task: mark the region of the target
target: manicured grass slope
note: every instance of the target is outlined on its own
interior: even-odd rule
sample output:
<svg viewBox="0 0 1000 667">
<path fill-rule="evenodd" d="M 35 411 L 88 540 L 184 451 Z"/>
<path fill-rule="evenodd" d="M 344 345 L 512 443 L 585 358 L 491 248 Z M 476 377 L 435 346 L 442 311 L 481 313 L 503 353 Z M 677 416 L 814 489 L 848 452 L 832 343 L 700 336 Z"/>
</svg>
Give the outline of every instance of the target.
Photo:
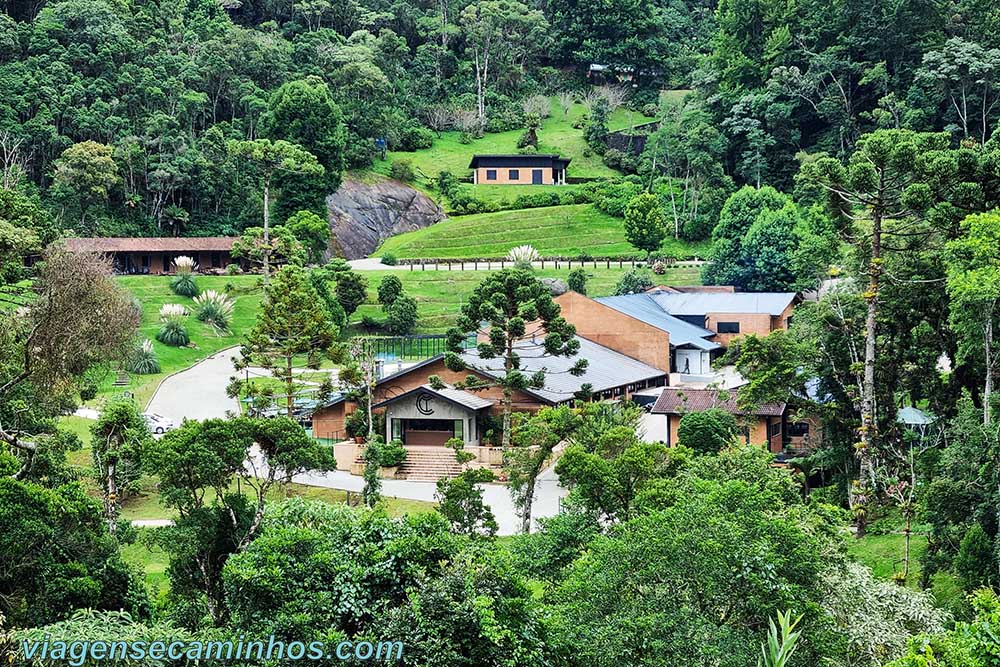
<svg viewBox="0 0 1000 667">
<path fill-rule="evenodd" d="M 531 244 L 544 256 L 577 256 L 584 252 L 594 256 L 617 256 L 634 255 L 638 252 L 625 239 L 622 220 L 603 213 L 589 203 L 454 217 L 423 229 L 395 236 L 386 240 L 374 254 L 392 253 L 401 258 L 457 258 L 504 257 L 513 246 Z M 680 259 L 706 255 L 708 244 L 688 244 L 669 238 L 662 245 L 662 252 Z"/>
<path fill-rule="evenodd" d="M 357 321 L 366 314 L 381 320 L 385 317 L 377 303 L 377 286 L 384 276 L 392 273 L 400 278 L 407 293 L 417 300 L 419 313 L 418 333 L 441 333 L 453 324 L 468 296 L 487 274 L 483 271 L 420 270 L 418 266 L 414 271 L 401 270 L 364 272 L 369 284 L 368 300 L 351 319 Z M 622 274 L 629 270 L 613 266 L 609 269 L 587 267 L 588 279 L 588 293 L 592 296 L 603 296 L 611 294 Z M 655 277 L 658 283 L 685 285 L 699 284 L 699 272 L 697 268 L 678 267 L 669 269 L 665 275 Z M 570 270 L 564 267 L 558 270 L 554 269 L 536 270 L 536 276 L 566 279 Z"/>
<path fill-rule="evenodd" d="M 153 375 L 131 375 L 129 387 L 112 387 L 113 376 L 106 379 L 103 391 L 115 393 L 125 390 L 131 391 L 142 406 L 148 401 L 160 380 L 170 374 L 188 367 L 220 350 L 239 344 L 245 332 L 253 326 L 260 303 L 261 291 L 253 288 L 259 280 L 259 276 L 196 276 L 196 282 L 202 291 L 210 289 L 223 292 L 228 283 L 239 290 L 232 294 L 235 304 L 229 333 L 221 334 L 192 315 L 185 318 L 185 326 L 191 338 L 192 347 L 179 348 L 163 345 L 154 339 L 159 327 L 159 309 L 165 303 L 178 303 L 193 309 L 194 303 L 192 299 L 174 294 L 170 288 L 170 278 L 162 276 L 123 276 L 118 279 L 122 286 L 135 295 L 142 307 L 142 317 L 139 336 L 152 340 L 161 366 L 161 373 Z"/>
<path fill-rule="evenodd" d="M 386 161 L 377 161 L 373 169 L 387 175 L 393 160 L 409 159 L 419 174 L 426 178 L 434 178 L 441 171 L 450 171 L 460 177 L 471 173 L 468 167 L 472 154 L 507 153 L 518 153 L 517 141 L 523 130 L 519 129 L 486 135 L 467 144 L 460 143 L 460 133 L 456 131 L 444 132 L 441 137 L 436 138 L 431 148 L 413 152 L 389 151 Z M 582 104 L 574 104 L 565 115 L 555 99 L 551 98 L 552 115 L 543 121 L 538 131 L 539 153 L 556 153 L 573 158 L 567 174 L 572 177 L 608 177 L 618 175 L 615 171 L 604 165 L 599 155 L 583 155 L 587 147 L 581 130 L 573 127 L 573 122 L 586 112 Z"/>
</svg>

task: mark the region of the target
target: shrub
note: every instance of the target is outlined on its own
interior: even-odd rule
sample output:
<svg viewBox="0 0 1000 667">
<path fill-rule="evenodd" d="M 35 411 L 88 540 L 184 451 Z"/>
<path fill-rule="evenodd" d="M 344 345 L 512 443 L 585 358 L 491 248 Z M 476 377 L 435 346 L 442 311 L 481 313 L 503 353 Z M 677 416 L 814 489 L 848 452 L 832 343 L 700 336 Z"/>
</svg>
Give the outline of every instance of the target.
<svg viewBox="0 0 1000 667">
<path fill-rule="evenodd" d="M 240 275 L 244 272 L 242 268 L 239 264 L 231 263 L 226 265 L 225 269 L 225 273 L 230 276 L 235 275 Z"/>
<path fill-rule="evenodd" d="M 417 303 L 413 298 L 401 293 L 386 310 L 386 321 L 385 325 L 388 332 L 393 335 L 406 335 L 412 333 L 416 326 L 418 314 Z"/>
<path fill-rule="evenodd" d="M 378 303 L 387 309 L 403 294 L 403 286 L 399 277 L 390 273 L 382 279 L 379 284 L 377 290 Z"/>
<path fill-rule="evenodd" d="M 407 455 L 407 451 L 402 442 L 398 440 L 392 440 L 390 443 L 381 445 L 378 453 L 379 465 L 383 467 L 392 467 L 397 466 L 405 460 Z"/>
<path fill-rule="evenodd" d="M 366 315 L 362 317 L 360 324 L 363 329 L 370 332 L 380 331 L 384 326 L 382 322 L 374 317 L 369 315 Z"/>
<path fill-rule="evenodd" d="M 469 195 L 461 194 L 457 194 L 450 199 L 451 207 L 453 212 L 459 214 L 472 214 L 494 212 L 500 210 L 499 206 L 496 202 L 479 199 Z"/>
<path fill-rule="evenodd" d="M 96 397 L 98 390 L 98 384 L 92 379 L 89 378 L 84 380 L 79 388 L 79 393 L 81 401 L 88 401 L 93 399 Z"/>
<path fill-rule="evenodd" d="M 388 266 L 395 266 L 399 263 L 395 255 L 391 253 L 383 253 L 380 258 L 381 264 Z"/>
<path fill-rule="evenodd" d="M 459 135 L 459 140 L 461 144 L 471 144 L 475 138 L 470 132 L 464 131 Z"/>
<path fill-rule="evenodd" d="M 514 201 L 512 207 L 516 209 L 523 209 L 545 207 L 558 205 L 560 202 L 560 197 L 559 193 L 553 192 L 543 192 L 541 193 L 524 194 L 517 197 Z"/>
<path fill-rule="evenodd" d="M 194 297 L 200 292 L 192 273 L 179 273 L 171 279 L 170 286 L 173 292 L 179 296 Z"/>
<path fill-rule="evenodd" d="M 397 150 L 408 152 L 429 148 L 433 145 L 434 137 L 434 132 L 427 128 L 410 126 L 400 131 Z"/>
<path fill-rule="evenodd" d="M 531 155 L 537 153 L 537 148 L 533 145 L 528 145 L 519 148 L 518 151 L 519 154 L 527 155 Z"/>
<path fill-rule="evenodd" d="M 666 272 L 667 266 L 665 262 L 661 260 L 658 260 L 652 263 L 651 269 L 654 274 L 660 275 L 664 275 Z"/>
<path fill-rule="evenodd" d="M 538 251 L 532 246 L 526 244 L 512 248 L 507 255 L 507 259 L 513 262 L 517 268 L 531 269 L 534 262 L 538 260 L 539 256 Z"/>
<path fill-rule="evenodd" d="M 646 291 L 654 286 L 653 282 L 648 273 L 644 271 L 638 271 L 634 270 L 625 273 L 618 282 L 615 289 L 615 295 L 638 294 Z"/>
<path fill-rule="evenodd" d="M 208 290 L 195 298 L 196 308 L 195 312 L 197 319 L 210 325 L 220 332 L 224 332 L 229 330 L 230 319 L 234 308 L 234 303 L 232 299 L 223 293 L 213 290 Z"/>
<path fill-rule="evenodd" d="M 412 164 L 410 160 L 405 159 L 403 160 L 396 160 L 392 162 L 390 169 L 390 175 L 393 179 L 406 182 L 412 181 L 415 177 L 415 173 Z"/>
<path fill-rule="evenodd" d="M 191 341 L 180 317 L 170 317 L 164 318 L 162 324 L 155 337 L 160 342 L 170 346 L 179 347 L 187 345 Z"/>
<path fill-rule="evenodd" d="M 641 106 L 640 112 L 645 116 L 651 118 L 658 116 L 659 110 L 658 105 L 654 103 L 648 103 Z"/>
<path fill-rule="evenodd" d="M 366 436 L 368 432 L 368 421 L 366 411 L 362 409 L 357 409 L 345 417 L 344 425 L 345 431 L 349 437 L 359 437 Z"/>
<path fill-rule="evenodd" d="M 141 375 L 155 374 L 160 372 L 161 368 L 152 341 L 146 339 L 139 345 L 135 349 L 129 361 L 129 370 L 133 373 Z"/>
<path fill-rule="evenodd" d="M 567 284 L 570 290 L 582 295 L 586 295 L 586 283 L 588 277 L 586 271 L 582 268 L 575 268 L 568 273 Z"/>
<path fill-rule="evenodd" d="M 733 415 L 719 408 L 711 408 L 703 411 L 686 413 L 680 420 L 677 437 L 679 443 L 694 450 L 697 454 L 715 454 L 734 443 L 739 432 L 739 427 Z"/>
</svg>

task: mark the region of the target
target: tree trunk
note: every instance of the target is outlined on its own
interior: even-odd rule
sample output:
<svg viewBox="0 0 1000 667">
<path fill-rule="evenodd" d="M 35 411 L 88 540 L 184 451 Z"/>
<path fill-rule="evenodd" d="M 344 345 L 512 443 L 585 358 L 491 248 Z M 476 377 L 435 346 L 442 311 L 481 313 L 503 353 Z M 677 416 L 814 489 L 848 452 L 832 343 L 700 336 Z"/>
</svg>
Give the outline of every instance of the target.
<svg viewBox="0 0 1000 667">
<path fill-rule="evenodd" d="M 865 335 L 864 375 L 862 393 L 860 441 L 858 453 L 860 466 L 857 491 L 852 501 L 852 508 L 855 512 L 858 538 L 864 537 L 867 520 L 867 505 L 870 500 L 872 472 L 872 449 L 875 438 L 876 423 L 875 414 L 875 378 L 878 293 L 882 268 L 881 247 L 882 223 L 882 212 L 879 206 L 873 211 L 872 246 L 872 254 L 869 266 L 869 285 L 865 297 L 867 304 Z"/>
<path fill-rule="evenodd" d="M 994 370 L 993 365 L 993 320 L 995 304 L 991 304 L 987 312 L 986 321 L 984 327 L 985 382 L 984 384 L 983 405 L 984 414 L 983 419 L 984 426 L 989 426 L 991 422 L 991 404 L 993 389 L 993 376 Z"/>
<path fill-rule="evenodd" d="M 116 481 L 117 456 L 113 454 L 108 458 L 107 465 L 107 490 L 105 502 L 105 509 L 108 522 L 108 526 L 109 532 L 112 537 L 116 537 L 117 528 L 118 500 L 118 491 Z"/>
<path fill-rule="evenodd" d="M 287 418 L 294 419 L 293 379 L 292 364 L 292 355 L 290 354 L 286 356 L 285 380 L 286 388 L 286 402 Z"/>
<path fill-rule="evenodd" d="M 525 499 L 522 510 L 522 518 L 521 530 L 522 534 L 529 534 L 531 529 L 531 525 L 533 501 L 537 476 L 532 476 L 529 481 L 529 485 L 527 489 Z"/>
<path fill-rule="evenodd" d="M 268 283 L 269 279 L 269 263 L 270 247 L 269 224 L 269 184 L 270 178 L 265 178 L 263 189 L 263 246 L 262 250 L 263 266 L 263 280 L 265 287 Z"/>
<path fill-rule="evenodd" d="M 510 447 L 511 439 L 511 432 L 512 392 L 508 387 L 504 387 L 502 406 L 503 411 L 502 416 L 502 432 L 501 447 L 505 450 Z"/>
</svg>

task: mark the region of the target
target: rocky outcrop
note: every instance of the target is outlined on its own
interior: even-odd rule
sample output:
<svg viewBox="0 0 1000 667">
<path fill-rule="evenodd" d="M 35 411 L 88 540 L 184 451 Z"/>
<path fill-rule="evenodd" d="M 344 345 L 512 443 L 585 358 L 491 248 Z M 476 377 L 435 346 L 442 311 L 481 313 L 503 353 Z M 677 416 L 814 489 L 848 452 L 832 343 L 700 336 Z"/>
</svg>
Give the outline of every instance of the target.
<svg viewBox="0 0 1000 667">
<path fill-rule="evenodd" d="M 346 178 L 337 191 L 327 198 L 328 217 L 331 229 L 331 246 L 349 260 L 365 257 L 373 253 L 383 240 L 393 235 L 426 227 L 445 218 L 445 213 L 435 202 L 422 193 L 398 181 L 384 179 L 369 183 Z"/>
</svg>

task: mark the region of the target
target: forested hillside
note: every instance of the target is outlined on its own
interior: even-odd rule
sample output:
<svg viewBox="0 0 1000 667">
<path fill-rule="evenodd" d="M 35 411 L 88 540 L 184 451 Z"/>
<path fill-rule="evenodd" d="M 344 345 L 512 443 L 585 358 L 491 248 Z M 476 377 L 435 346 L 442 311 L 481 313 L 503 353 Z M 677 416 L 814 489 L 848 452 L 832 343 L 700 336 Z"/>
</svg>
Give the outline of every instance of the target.
<svg viewBox="0 0 1000 667">
<path fill-rule="evenodd" d="M 355 651 L 315 664 L 369 663 L 358 651 L 399 644 L 401 656 L 383 663 L 435 667 L 997 667 L 1000 664 L 1000 8 L 984 0 L 0 0 L 0 664 L 53 667 L 64 657 L 29 655 L 30 641 L 202 641 L 239 638 Z M 191 239 L 126 239 L 97 248 L 163 247 L 155 263 L 114 263 L 63 236 L 240 236 L 202 240 L 210 263 L 173 252 Z M 380 244 L 380 260 L 334 258 L 326 199 L 387 183 L 395 208 L 374 195 L 330 199 L 338 232 L 371 210 L 374 223 L 355 257 Z M 501 185 L 494 168 L 471 180 L 468 159 L 544 161 L 568 183 Z M 188 667 L 221 664 L 200 655 L 81 663 Z M 244 660 L 274 667 L 302 665 L 298 657 Z M 422 198 L 421 224 L 399 221 Z"/>
<path fill-rule="evenodd" d="M 116 2 L 103 0 L 7 1 L 0 17 L 0 140 L 4 185 L 39 201 L 58 228 L 101 235 L 234 233 L 259 219 L 259 165 L 226 148 L 233 140 L 284 139 L 306 148 L 326 170 L 323 175 L 286 172 L 276 178 L 278 220 L 301 208 L 321 209 L 323 196 L 335 188 L 344 169 L 367 169 L 375 157 L 375 137 L 386 137 L 390 151 L 429 146 L 438 130 L 461 128 L 474 135 L 524 127 L 526 98 L 565 92 L 585 98 L 589 64 L 607 65 L 602 81 L 614 82 L 613 71 L 628 79 L 624 103 L 636 110 L 657 102 L 660 88 L 694 88 L 687 101 L 668 110 L 659 158 L 649 153 L 631 167 L 652 175 L 678 175 L 716 213 L 732 181 L 791 187 L 800 152 L 847 156 L 862 133 L 880 127 L 945 129 L 981 143 L 990 136 L 996 112 L 997 22 L 993 8 L 977 0 L 935 3 L 721 2 L 606 3 L 551 0 L 538 6 L 495 0 L 472 2 L 217 2 Z"/>
</svg>

